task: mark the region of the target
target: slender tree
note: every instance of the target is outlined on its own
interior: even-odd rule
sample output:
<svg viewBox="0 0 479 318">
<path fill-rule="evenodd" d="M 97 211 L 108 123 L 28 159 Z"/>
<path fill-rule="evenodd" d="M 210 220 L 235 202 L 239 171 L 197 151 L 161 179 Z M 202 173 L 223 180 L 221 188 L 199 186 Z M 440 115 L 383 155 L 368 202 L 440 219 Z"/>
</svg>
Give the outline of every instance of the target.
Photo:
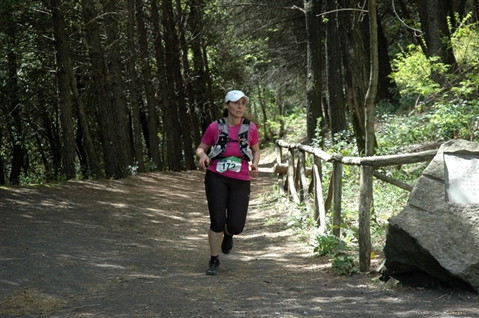
<svg viewBox="0 0 479 318">
<path fill-rule="evenodd" d="M 192 76 L 194 95 L 194 101 L 189 101 L 195 106 L 195 115 L 200 119 L 201 132 L 205 131 L 211 121 L 213 121 L 213 115 L 210 110 L 213 109 L 214 102 L 209 101 L 212 95 L 211 90 L 211 80 L 209 76 L 208 64 L 208 60 L 206 56 L 206 48 L 204 42 L 205 27 L 203 21 L 205 2 L 204 0 L 189 0 L 190 13 L 187 27 L 191 35 L 190 46 L 192 53 L 193 64 L 194 72 Z M 195 136 L 195 143 L 199 144 L 198 136 Z"/>
<path fill-rule="evenodd" d="M 187 24 L 187 19 L 181 7 L 181 1 L 177 0 L 177 11 L 181 13 L 179 28 L 179 39 L 181 50 L 181 59 L 183 70 L 188 109 L 187 113 L 194 144 L 197 145 L 201 142 L 200 121 L 197 109 L 197 102 L 195 96 L 194 83 L 195 85 L 194 76 L 194 71 L 191 65 L 190 59 L 188 57 L 189 48 L 187 42 L 186 35 L 187 29 L 185 24 Z M 188 161 L 186 156 L 185 159 L 186 169 L 192 169 L 196 168 L 195 162 Z"/>
<path fill-rule="evenodd" d="M 168 93 L 167 97 L 170 101 L 168 104 L 169 108 L 164 111 L 164 123 L 166 135 L 166 146 L 168 150 L 167 162 L 169 170 L 176 171 L 180 171 L 183 159 L 182 150 L 182 128 L 186 127 L 183 122 L 184 117 L 180 116 L 180 104 L 184 102 L 184 96 L 180 71 L 180 62 L 178 54 L 179 50 L 177 39 L 177 32 L 175 24 L 175 19 L 172 0 L 162 0 L 162 23 L 165 34 L 165 53 L 166 71 L 168 82 Z M 181 111 L 184 112 L 183 108 Z"/>
<path fill-rule="evenodd" d="M 134 152 L 134 157 L 138 165 L 138 172 L 146 172 L 143 151 L 143 146 L 141 130 L 141 119 L 139 100 L 139 95 L 136 70 L 137 56 L 137 52 L 135 42 L 135 0 L 127 0 L 127 7 L 128 14 L 127 25 L 127 30 L 126 34 L 127 38 L 127 49 L 128 55 L 126 64 L 127 64 L 129 99 L 130 121 L 131 127 L 132 141 Z"/>
<path fill-rule="evenodd" d="M 305 0 L 304 5 L 306 20 L 307 46 L 307 80 L 306 85 L 307 107 L 307 131 L 308 143 L 313 140 L 318 122 L 322 116 L 322 100 L 321 96 L 322 88 L 321 82 L 322 78 L 321 73 L 321 19 L 319 15 L 321 11 L 322 1 L 320 0 Z"/>
<path fill-rule="evenodd" d="M 71 82 L 73 71 L 71 65 L 67 37 L 65 30 L 65 25 L 62 11 L 61 0 L 50 0 L 50 7 L 52 14 L 52 19 L 54 38 L 56 62 L 56 71 L 58 90 L 58 102 L 60 118 L 61 151 L 62 155 L 61 161 L 62 163 L 62 173 L 69 179 L 74 178 L 76 174 L 75 169 L 75 144 L 73 122 L 73 116 L 71 92 L 72 83 Z"/>
<path fill-rule="evenodd" d="M 370 56 L 370 61 L 368 87 L 366 94 L 364 98 L 365 110 L 366 143 L 365 156 L 374 156 L 375 135 L 374 130 L 375 109 L 374 105 L 377 92 L 379 68 L 378 45 L 378 34 L 377 15 L 376 0 L 368 0 L 368 17 L 370 34 L 369 38 Z M 373 197 L 373 167 L 369 165 L 362 165 L 360 169 L 361 178 L 359 214 L 359 221 L 360 233 L 359 237 L 360 255 L 360 271 L 364 272 L 369 271 L 370 266 L 371 252 L 370 220 Z"/>
<path fill-rule="evenodd" d="M 83 169 L 86 177 L 94 176 L 95 177 L 101 177 L 103 174 L 94 145 L 93 137 L 90 130 L 90 127 L 83 102 L 78 91 L 76 79 L 73 72 L 73 70 L 70 66 L 68 73 L 70 77 L 70 82 L 74 103 L 76 105 L 78 121 L 77 140 L 78 138 L 77 146 L 79 149 L 84 147 L 86 156 Z"/>
<path fill-rule="evenodd" d="M 391 61 L 388 50 L 388 41 L 385 35 L 382 25 L 381 21 L 378 17 L 377 21 L 378 27 L 378 45 L 379 71 L 378 77 L 379 77 L 378 83 L 378 87 L 377 98 L 383 100 L 394 101 L 395 97 L 392 91 L 396 91 L 397 86 L 396 86 L 395 82 L 390 79 L 390 75 L 392 74 L 392 70 Z"/>
<path fill-rule="evenodd" d="M 196 169 L 193 150 L 193 132 L 194 128 L 193 124 L 193 116 L 191 116 L 193 109 L 193 105 L 190 105 L 189 100 L 193 99 L 193 92 L 189 84 L 190 82 L 188 78 L 190 73 L 190 70 L 187 55 L 188 50 L 186 46 L 186 40 L 184 35 L 185 31 L 182 5 L 181 0 L 176 0 L 177 24 L 177 32 L 176 51 L 178 55 L 177 58 L 176 76 L 178 84 L 178 105 L 180 118 L 181 133 L 183 148 L 182 154 L 184 166 L 187 170 L 191 170 Z"/>
<path fill-rule="evenodd" d="M 349 108 L 350 119 L 352 122 L 358 148 L 360 153 L 364 153 L 365 149 L 365 136 L 366 132 L 364 124 L 364 97 L 367 91 L 369 75 L 369 44 L 369 30 L 365 9 L 357 10 L 356 0 L 338 0 L 340 8 L 349 8 L 351 9 L 343 12 L 340 14 L 341 22 L 340 36 L 343 49 L 342 53 L 344 69 L 345 101 Z"/>
<path fill-rule="evenodd" d="M 105 51 L 108 65 L 109 76 L 108 77 L 108 85 L 110 93 L 112 115 L 114 124 L 117 142 L 120 148 L 118 152 L 123 166 L 133 165 L 133 159 L 132 146 L 129 132 L 130 132 L 128 120 L 128 109 L 126 103 L 125 88 L 123 76 L 123 67 L 120 46 L 121 36 L 118 23 L 118 18 L 119 14 L 115 0 L 102 0 L 102 4 L 104 9 L 104 22 L 106 33 L 108 50 Z"/>
<path fill-rule="evenodd" d="M 110 93 L 110 87 L 108 82 L 109 74 L 106 63 L 106 55 L 103 48 L 99 22 L 94 0 L 82 0 L 82 11 L 85 24 L 85 35 L 88 43 L 89 59 L 91 66 L 91 74 L 95 87 L 95 94 L 97 99 L 98 119 L 102 137 L 103 153 L 105 160 L 105 165 L 106 175 L 117 178 L 121 178 L 127 176 L 127 163 L 123 160 L 124 156 L 118 138 L 117 129 L 120 129 L 115 124 L 112 114 L 113 111 L 111 103 Z"/>
<path fill-rule="evenodd" d="M 6 2 L 2 8 L 3 24 L 6 37 L 7 77 L 2 88 L 2 102 L 0 106 L 3 108 L 3 116 L 8 124 L 7 126 L 10 144 L 12 150 L 11 161 L 11 166 L 9 180 L 10 184 L 18 184 L 20 180 L 21 169 L 23 164 L 25 151 L 23 144 L 24 139 L 19 100 L 20 90 L 18 84 L 18 58 L 16 50 L 17 42 L 17 24 L 12 11 L 13 7 Z"/>
<path fill-rule="evenodd" d="M 339 36 L 340 32 L 340 21 L 338 15 L 343 13 L 336 10 L 340 9 L 335 1 L 328 1 L 326 7 L 327 11 L 332 13 L 327 15 L 327 40 L 326 44 L 327 52 L 327 58 L 326 62 L 327 68 L 327 74 L 328 100 L 330 120 L 330 130 L 333 142 L 334 144 L 336 134 L 347 130 L 347 124 L 345 115 L 344 100 L 343 71 L 342 73 L 341 45 Z"/>
<path fill-rule="evenodd" d="M 150 58 L 148 45 L 147 34 L 145 23 L 146 18 L 144 12 L 144 8 L 143 1 L 139 0 L 135 0 L 136 13 L 136 17 L 138 32 L 138 39 L 140 54 L 141 72 L 143 79 L 144 91 L 146 103 L 145 111 L 147 109 L 147 136 L 149 155 L 151 161 L 154 166 L 154 169 L 163 169 L 163 164 L 160 157 L 160 142 L 158 134 L 159 128 L 158 120 L 157 101 L 155 97 L 155 92 L 152 81 L 153 81 L 151 67 L 149 63 Z"/>
</svg>

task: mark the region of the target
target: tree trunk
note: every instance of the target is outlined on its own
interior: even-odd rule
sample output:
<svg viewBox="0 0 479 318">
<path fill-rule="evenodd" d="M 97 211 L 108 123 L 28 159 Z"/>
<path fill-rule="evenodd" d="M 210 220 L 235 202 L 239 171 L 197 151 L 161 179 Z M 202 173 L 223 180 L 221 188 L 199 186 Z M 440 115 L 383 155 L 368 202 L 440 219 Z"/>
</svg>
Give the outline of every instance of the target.
<svg viewBox="0 0 479 318">
<path fill-rule="evenodd" d="M 180 36 L 179 38 L 181 46 L 181 50 L 182 64 L 185 76 L 186 85 L 186 91 L 188 102 L 188 116 L 191 126 L 190 130 L 191 130 L 193 138 L 193 144 L 198 145 L 201 141 L 200 120 L 197 103 L 195 95 L 195 89 L 194 84 L 197 82 L 194 80 L 195 76 L 195 71 L 191 68 L 187 52 L 189 52 L 189 48 L 185 37 L 186 27 L 181 22 L 180 27 Z M 189 20 L 191 17 L 192 12 L 199 8 L 190 8 Z M 196 169 L 196 165 L 193 161 L 193 168 Z M 177 8 L 180 4 L 180 1 L 177 1 Z M 181 7 L 177 9 L 177 10 L 181 10 Z"/>
<path fill-rule="evenodd" d="M 166 140 L 168 169 L 172 171 L 178 171 L 181 169 L 182 155 L 182 133 L 181 128 L 183 124 L 180 120 L 179 105 L 179 98 L 182 97 L 180 89 L 181 83 L 181 76 L 178 76 L 179 68 L 179 63 L 177 39 L 177 34 L 175 26 L 175 19 L 171 0 L 163 0 L 162 7 L 163 26 L 165 34 L 165 50 L 166 72 L 168 80 L 168 86 L 169 92 L 167 97 L 170 101 L 169 108 L 165 110 L 164 115 L 165 136 Z"/>
<path fill-rule="evenodd" d="M 63 15 L 61 8 L 61 0 L 51 0 L 50 4 L 52 12 L 52 19 L 54 38 L 56 62 L 56 72 L 58 92 L 58 100 L 60 123 L 61 147 L 62 158 L 61 159 L 62 164 L 61 169 L 61 173 L 68 179 L 75 178 L 76 174 L 75 169 L 75 142 L 73 124 L 73 116 L 71 94 L 71 77 L 68 72 L 73 73 L 71 65 Z"/>
<path fill-rule="evenodd" d="M 56 108 L 53 115 L 48 111 L 41 112 L 39 120 L 40 120 L 40 124 L 45 134 L 41 137 L 45 137 L 48 141 L 50 146 L 50 157 L 47 164 L 45 164 L 46 173 L 45 174 L 47 180 L 56 180 L 59 174 L 61 158 L 61 146 L 60 137 L 57 131 L 58 125 L 56 121 L 58 118 L 58 111 Z M 47 99 L 46 95 L 44 91 L 40 90 L 38 93 L 38 100 L 45 100 Z"/>
<path fill-rule="evenodd" d="M 286 102 L 283 96 L 283 92 L 281 88 L 280 87 L 277 91 L 276 96 L 277 96 L 276 101 L 276 105 L 278 105 L 279 114 L 278 115 L 279 129 L 279 137 L 280 139 L 284 137 L 285 133 L 285 119 L 284 121 Z"/>
<path fill-rule="evenodd" d="M 479 21 L 479 0 L 474 0 L 473 12 L 474 12 L 475 17 L 475 21 Z"/>
<path fill-rule="evenodd" d="M 457 65 L 452 47 L 450 44 L 450 34 L 447 23 L 447 14 L 446 9 L 448 0 L 433 0 L 427 1 L 421 0 L 417 0 L 421 23 L 428 49 L 428 57 L 434 57 L 436 56 L 440 58 L 440 62 L 454 66 Z"/>
<path fill-rule="evenodd" d="M 203 55 L 204 46 L 203 43 L 203 31 L 204 29 L 202 20 L 204 7 L 204 0 L 189 0 L 190 13 L 189 18 L 189 22 L 187 26 L 191 34 L 190 46 L 192 51 L 194 73 L 192 78 L 194 78 L 195 100 L 196 109 L 195 114 L 199 119 L 201 132 L 204 132 L 210 123 L 214 120 L 211 113 L 211 108 L 215 106 L 209 102 L 209 93 L 208 84 L 209 80 L 207 79 L 208 73 L 206 69 L 207 65 Z M 195 139 L 196 144 L 199 144 L 200 140 Z"/>
<path fill-rule="evenodd" d="M 428 56 L 428 50 L 426 44 L 425 44 L 423 39 L 421 36 L 417 36 L 416 31 L 410 28 L 407 28 L 407 30 L 410 34 L 411 38 L 412 43 L 413 42 L 417 41 L 418 44 L 421 48 L 424 53 Z M 400 7 L 401 13 L 404 17 L 406 21 L 408 20 L 412 20 L 412 18 L 409 12 L 409 9 L 404 0 L 398 0 L 398 3 Z"/>
<path fill-rule="evenodd" d="M 259 102 L 262 114 L 262 119 L 263 135 L 263 140 L 270 140 L 272 135 L 271 131 L 268 131 L 267 127 L 267 123 L 266 125 L 268 119 L 266 109 L 266 101 L 264 95 L 264 87 L 263 90 L 259 83 L 258 82 L 257 86 L 258 98 L 258 102 Z"/>
<path fill-rule="evenodd" d="M 17 55 L 15 51 L 15 47 L 17 39 L 17 24 L 11 11 L 9 6 L 5 5 L 2 9 L 2 18 L 5 19 L 4 25 L 5 25 L 7 59 L 7 72 L 8 76 L 5 87 L 2 87 L 2 93 L 5 95 L 0 106 L 3 110 L 12 148 L 12 155 L 9 179 L 10 184 L 19 184 L 21 169 L 24 158 L 23 137 L 20 110 L 18 106 L 19 94 L 17 71 L 18 67 Z"/>
<path fill-rule="evenodd" d="M 209 102 L 209 106 L 207 109 L 210 120 L 211 121 L 218 117 L 217 113 L 221 114 L 222 110 L 222 108 L 218 108 L 216 105 L 213 90 L 213 82 L 212 77 L 210 73 L 210 68 L 208 60 L 207 51 L 205 47 L 204 49 L 204 41 L 201 42 L 201 46 L 203 47 L 202 51 L 204 64 L 205 68 L 205 75 L 207 85 L 207 89 L 208 95 L 207 95 Z"/>
<path fill-rule="evenodd" d="M 379 67 L 378 48 L 378 28 L 377 23 L 376 0 L 368 0 L 368 12 L 370 36 L 370 68 L 369 84 L 365 99 L 365 116 L 366 138 L 366 148 L 365 155 L 369 157 L 374 155 L 375 136 L 374 131 L 374 105 L 376 97 L 378 82 Z M 373 199 L 373 167 L 369 165 L 361 165 L 360 188 L 359 223 L 360 271 L 363 272 L 369 271 L 370 266 L 371 250 L 370 221 L 371 210 Z"/>
<path fill-rule="evenodd" d="M 146 20 L 142 1 L 138 0 L 135 2 L 136 6 L 136 16 L 137 20 L 140 55 L 141 66 L 146 100 L 146 108 L 148 112 L 147 120 L 148 136 L 148 146 L 151 163 L 154 165 L 153 169 L 162 169 L 163 165 L 160 159 L 159 141 L 158 132 L 158 114 L 156 106 L 155 91 L 152 82 L 151 68 L 149 64 L 149 58 L 146 28 L 144 22 Z"/>
<path fill-rule="evenodd" d="M 305 0 L 304 4 L 306 19 L 307 45 L 307 82 L 306 86 L 307 102 L 307 134 L 308 142 L 311 143 L 314 137 L 317 126 L 318 120 L 322 116 L 321 93 L 322 89 L 321 80 L 321 40 L 320 36 L 321 24 L 321 19 L 318 15 L 321 13 L 322 0 Z"/>
<path fill-rule="evenodd" d="M 116 5 L 116 1 L 112 0 L 102 0 L 105 16 L 105 26 L 108 44 L 107 57 L 109 73 L 108 80 L 111 102 L 111 113 L 114 123 L 117 143 L 120 147 L 118 152 L 122 165 L 126 167 L 133 164 L 133 160 L 132 145 L 129 136 L 128 109 L 126 103 L 126 99 L 122 72 L 123 66 L 121 62 L 122 59 L 120 51 L 120 36 L 118 28 L 118 11 Z"/>
<path fill-rule="evenodd" d="M 120 153 L 119 145 L 116 139 L 116 128 L 111 116 L 112 110 L 110 103 L 108 80 L 108 72 L 105 60 L 105 56 L 102 45 L 97 13 L 95 9 L 95 4 L 93 0 L 82 0 L 83 17 L 85 21 L 85 31 L 88 44 L 90 62 L 92 69 L 92 78 L 96 89 L 98 113 L 98 120 L 101 132 L 103 149 L 104 154 L 106 175 L 111 177 L 120 178 L 127 176 L 126 166 L 125 166 Z"/>
<path fill-rule="evenodd" d="M 89 172 L 86 176 L 92 176 L 96 178 L 102 177 L 103 175 L 94 146 L 93 139 L 91 135 L 87 117 L 84 108 L 83 103 L 79 95 L 76 85 L 76 81 L 71 81 L 72 89 L 75 102 L 77 106 L 78 126 L 79 134 L 81 137 L 80 143 L 85 149 L 87 161 L 86 161 Z"/>
<path fill-rule="evenodd" d="M 135 41 L 135 0 L 128 0 L 127 5 L 128 16 L 127 25 L 127 46 L 128 50 L 127 71 L 129 79 L 129 93 L 130 115 L 130 121 L 133 147 L 134 151 L 134 157 L 138 166 L 138 172 L 146 172 L 143 153 L 143 145 L 141 131 L 139 96 L 137 82 L 136 68 L 137 56 Z"/>
<path fill-rule="evenodd" d="M 0 154 L 0 185 L 5 185 L 6 181 L 4 171 L 4 167 L 5 167 L 4 163 L 4 159 L 2 154 Z M 3 127 L 0 126 L 0 145 L 3 145 Z"/>
<path fill-rule="evenodd" d="M 393 101 L 394 97 L 393 90 L 397 90 L 397 86 L 395 82 L 391 80 L 390 76 L 392 73 L 392 69 L 391 62 L 389 57 L 387 40 L 384 33 L 381 22 L 378 18 L 378 46 L 379 68 L 379 72 L 377 99 L 384 100 Z"/>
<path fill-rule="evenodd" d="M 346 103 L 348 104 L 359 153 L 364 153 L 365 149 L 365 136 L 366 132 L 364 124 L 365 123 L 364 116 L 364 97 L 367 91 L 369 75 L 369 35 L 369 29 L 367 24 L 367 20 L 362 17 L 364 13 L 356 11 L 345 11 L 340 15 L 341 19 L 340 37 L 343 49 L 342 51 L 343 59 L 346 99 Z M 341 0 L 338 7 L 347 8 L 355 8 L 357 3 L 355 0 Z"/>
<path fill-rule="evenodd" d="M 190 70 L 188 58 L 188 50 L 185 38 L 185 29 L 183 21 L 183 15 L 181 2 L 180 0 L 176 0 L 176 9 L 179 15 L 178 19 L 180 22 L 178 28 L 178 40 L 177 51 L 179 55 L 176 76 L 180 84 L 179 89 L 179 108 L 183 146 L 183 158 L 186 170 L 192 170 L 196 169 L 196 165 L 193 150 L 193 135 L 198 139 L 200 138 L 199 130 L 195 131 L 195 127 L 198 127 L 198 120 L 196 114 L 194 114 L 194 96 L 190 74 Z M 185 78 L 181 77 L 183 73 Z M 181 68 L 183 65 L 183 72 Z"/>
<path fill-rule="evenodd" d="M 338 12 L 335 12 L 328 15 L 327 32 L 327 78 L 329 97 L 329 111 L 332 142 L 336 142 L 336 134 L 347 130 L 347 124 L 345 115 L 342 74 L 341 51 L 340 45 L 339 30 Z M 338 9 L 336 1 L 327 1 L 327 11 L 333 11 Z"/>
<path fill-rule="evenodd" d="M 151 0 L 151 13 L 154 36 L 154 42 L 157 70 L 157 79 L 159 84 L 158 93 L 161 113 L 160 117 L 164 119 L 164 113 L 166 109 L 169 109 L 169 104 L 173 101 L 167 96 L 170 96 L 168 81 L 166 70 L 165 52 L 164 43 L 164 33 L 161 27 L 161 21 L 159 13 L 160 10 L 158 6 L 157 0 Z M 165 162 L 166 151 L 164 134 L 165 136 L 165 125 L 160 125 L 161 132 L 162 146 L 162 162 Z"/>
<path fill-rule="evenodd" d="M 67 44 L 67 37 L 65 33 L 65 27 L 63 15 L 59 8 L 60 4 L 58 0 L 52 0 L 51 3 L 55 36 L 59 38 L 54 41 L 57 48 L 57 60 L 59 73 L 58 80 L 59 96 L 66 95 L 58 100 L 68 100 L 70 110 L 67 110 L 67 124 L 73 125 L 73 112 L 71 104 L 70 92 L 77 107 L 78 123 L 78 136 L 81 142 L 80 148 L 83 145 L 85 149 L 86 162 L 79 162 L 84 166 L 84 170 L 90 170 L 90 174 L 96 177 L 101 177 L 102 174 L 91 136 L 87 118 L 84 110 L 83 103 L 79 95 L 71 61 L 69 46 Z M 71 150 L 74 156 L 70 160 L 74 160 L 75 150 L 74 144 Z M 73 135 L 73 126 L 71 126 L 69 133 Z M 62 106 L 59 101 L 60 107 L 59 113 L 62 114 Z M 65 146 L 62 145 L 61 150 L 65 152 Z M 60 118 L 64 117 L 60 115 Z"/>
</svg>

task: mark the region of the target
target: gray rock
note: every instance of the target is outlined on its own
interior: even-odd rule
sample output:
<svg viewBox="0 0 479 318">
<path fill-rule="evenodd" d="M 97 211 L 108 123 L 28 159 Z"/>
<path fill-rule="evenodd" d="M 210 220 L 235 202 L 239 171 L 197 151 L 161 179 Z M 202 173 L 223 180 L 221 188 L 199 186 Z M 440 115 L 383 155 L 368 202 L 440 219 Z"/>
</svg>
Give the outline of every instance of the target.
<svg viewBox="0 0 479 318">
<path fill-rule="evenodd" d="M 479 162 L 479 143 L 460 140 L 454 140 L 443 144 L 435 157 L 425 170 L 413 188 L 407 207 L 398 215 L 390 218 L 388 232 L 384 251 L 386 259 L 384 273 L 401 281 L 417 280 L 418 285 L 428 287 L 436 287 L 442 285 L 470 290 L 479 293 L 479 204 L 448 202 L 448 191 L 454 191 L 455 185 L 449 185 L 448 167 L 445 167 L 444 155 L 467 154 Z M 450 167 L 449 171 L 456 171 L 458 167 Z M 477 179 L 477 174 L 473 173 L 469 177 Z M 477 187 L 479 187 L 479 180 L 476 180 Z M 476 164 L 474 160 L 472 167 Z"/>
</svg>

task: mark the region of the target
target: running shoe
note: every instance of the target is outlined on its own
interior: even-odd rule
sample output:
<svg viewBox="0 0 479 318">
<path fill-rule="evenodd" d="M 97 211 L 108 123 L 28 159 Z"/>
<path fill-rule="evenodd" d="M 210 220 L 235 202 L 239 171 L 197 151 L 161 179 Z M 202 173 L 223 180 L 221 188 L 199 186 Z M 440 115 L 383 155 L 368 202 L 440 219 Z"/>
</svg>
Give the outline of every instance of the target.
<svg viewBox="0 0 479 318">
<path fill-rule="evenodd" d="M 220 263 L 219 259 L 215 259 L 217 260 L 210 260 L 208 269 L 206 271 L 206 275 L 217 275 Z"/>
</svg>

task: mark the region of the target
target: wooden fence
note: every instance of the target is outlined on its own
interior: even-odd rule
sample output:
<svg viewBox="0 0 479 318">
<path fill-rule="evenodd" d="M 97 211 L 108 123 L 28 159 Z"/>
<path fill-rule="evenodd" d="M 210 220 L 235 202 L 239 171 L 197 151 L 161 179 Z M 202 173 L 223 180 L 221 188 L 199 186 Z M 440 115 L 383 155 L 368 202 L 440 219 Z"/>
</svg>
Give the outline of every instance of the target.
<svg viewBox="0 0 479 318">
<path fill-rule="evenodd" d="M 342 174 L 342 165 L 351 165 L 372 167 L 372 169 L 363 169 L 370 172 L 377 178 L 411 192 L 412 186 L 373 170 L 380 167 L 401 165 L 429 161 L 433 159 L 438 150 L 429 150 L 415 153 L 395 155 L 366 157 L 349 157 L 336 153 L 330 154 L 318 148 L 300 144 L 290 144 L 282 140 L 275 141 L 276 160 L 273 172 L 277 175 L 278 188 L 281 193 L 287 193 L 296 204 L 304 202 L 308 210 L 313 212 L 321 233 L 325 232 L 326 213 L 333 205 L 332 218 L 333 234 L 339 237 L 341 222 Z M 360 249 L 359 253 L 360 271 L 365 272 L 370 270 L 371 243 L 370 238 L 370 205 L 367 209 L 367 222 L 359 222 Z M 322 180 L 322 166 L 323 162 L 333 163 L 333 170 L 326 198 L 323 197 Z M 363 197 L 359 195 L 359 207 L 370 204 L 372 197 Z M 312 155 L 311 166 L 306 165 L 306 154 Z M 283 149 L 287 149 L 287 155 L 286 162 L 283 162 Z M 310 199 L 310 193 L 314 199 L 312 203 Z M 360 182 L 367 182 L 362 180 L 369 178 L 361 178 Z M 311 181 L 307 178 L 311 176 Z"/>
</svg>

